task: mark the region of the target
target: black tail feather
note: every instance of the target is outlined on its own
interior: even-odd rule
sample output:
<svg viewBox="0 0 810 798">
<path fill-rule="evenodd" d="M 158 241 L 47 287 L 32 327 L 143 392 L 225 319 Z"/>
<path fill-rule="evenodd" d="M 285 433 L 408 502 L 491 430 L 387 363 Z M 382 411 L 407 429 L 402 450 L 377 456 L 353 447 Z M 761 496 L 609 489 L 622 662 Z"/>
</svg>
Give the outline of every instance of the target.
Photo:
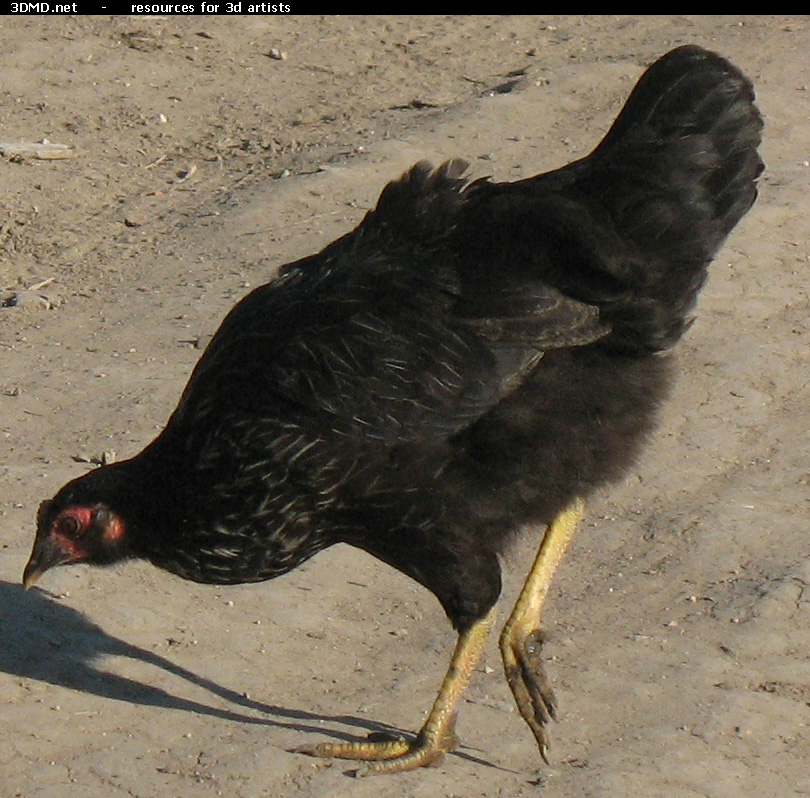
<svg viewBox="0 0 810 798">
<path fill-rule="evenodd" d="M 685 46 L 672 51 L 653 64 L 641 78 L 609 132 L 589 157 L 548 175 L 534 179 L 538 188 L 560 192 L 570 204 L 564 224 L 580 231 L 580 258 L 588 261 L 588 272 L 599 271 L 612 290 L 602 298 L 603 315 L 614 327 L 611 343 L 625 349 L 653 351 L 673 346 L 690 324 L 690 314 L 706 276 L 707 268 L 728 235 L 757 198 L 757 180 L 764 167 L 758 153 L 763 124 L 749 80 L 725 58 L 695 46 Z M 599 296 L 581 298 L 599 301 Z M 596 282 L 588 276 L 589 287 Z"/>
</svg>

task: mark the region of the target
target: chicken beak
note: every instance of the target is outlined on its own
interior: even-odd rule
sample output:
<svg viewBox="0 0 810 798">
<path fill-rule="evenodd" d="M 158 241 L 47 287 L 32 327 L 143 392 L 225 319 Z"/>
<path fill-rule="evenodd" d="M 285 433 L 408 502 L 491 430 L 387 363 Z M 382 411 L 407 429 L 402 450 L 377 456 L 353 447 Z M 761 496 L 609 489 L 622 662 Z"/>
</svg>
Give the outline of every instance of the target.
<svg viewBox="0 0 810 798">
<path fill-rule="evenodd" d="M 37 537 L 29 560 L 24 570 L 22 581 L 26 589 L 30 588 L 44 572 L 55 566 L 67 561 L 69 557 L 58 544 L 48 537 Z"/>
</svg>

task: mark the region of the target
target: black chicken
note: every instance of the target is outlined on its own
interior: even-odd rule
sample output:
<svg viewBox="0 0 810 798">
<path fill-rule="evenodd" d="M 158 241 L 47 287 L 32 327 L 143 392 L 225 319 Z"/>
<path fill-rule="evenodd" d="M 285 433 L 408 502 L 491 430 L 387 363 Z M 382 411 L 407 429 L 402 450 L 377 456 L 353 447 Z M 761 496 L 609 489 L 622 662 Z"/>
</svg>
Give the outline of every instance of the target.
<svg viewBox="0 0 810 798">
<path fill-rule="evenodd" d="M 541 664 L 540 607 L 590 492 L 623 476 L 653 425 L 671 375 L 661 352 L 676 343 L 686 328 L 709 262 L 756 197 L 762 123 L 749 81 L 727 60 L 693 45 L 666 54 L 644 74 L 609 133 L 591 155 L 554 172 L 507 184 L 464 178 L 466 164 L 455 159 L 434 170 L 422 162 L 384 189 L 377 205 L 354 230 L 315 255 L 286 266 L 278 278 L 247 295 L 227 316 L 196 367 L 176 409 L 162 433 L 138 456 L 76 478 L 41 506 L 33 551 L 22 578 L 28 586 L 51 566 L 73 563 L 105 564 L 136 556 L 190 580 L 224 584 L 266 580 L 293 569 L 317 552 L 340 541 L 361 548 L 413 578 L 436 594 L 459 636 L 452 663 L 432 710 L 416 739 L 316 745 L 307 753 L 370 760 L 372 772 L 394 772 L 432 763 L 453 748 L 456 707 L 490 631 L 501 586 L 499 556 L 524 526 L 548 525 L 537 559 L 500 639 L 506 673 L 518 705 L 546 756 L 546 724 L 556 707 Z"/>
</svg>

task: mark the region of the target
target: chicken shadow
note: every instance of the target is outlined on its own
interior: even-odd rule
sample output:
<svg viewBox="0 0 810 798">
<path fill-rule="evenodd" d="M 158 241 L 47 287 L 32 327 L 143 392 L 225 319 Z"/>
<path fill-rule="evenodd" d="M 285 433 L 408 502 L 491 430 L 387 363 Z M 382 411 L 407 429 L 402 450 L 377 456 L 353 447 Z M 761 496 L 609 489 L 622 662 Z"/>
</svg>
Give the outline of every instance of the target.
<svg viewBox="0 0 810 798">
<path fill-rule="evenodd" d="M 212 680 L 194 673 L 162 656 L 109 635 L 80 612 L 50 598 L 46 592 L 36 589 L 25 591 L 22 586 L 0 580 L 0 633 L 4 642 L 0 649 L 0 671 L 19 677 L 36 680 L 106 698 L 140 705 L 185 711 L 247 724 L 276 726 L 303 732 L 325 733 L 337 739 L 354 739 L 351 735 L 323 727 L 324 722 L 333 722 L 375 733 L 401 734 L 399 730 L 376 722 L 345 715 L 327 716 L 263 703 L 249 698 Z M 111 656 L 126 657 L 150 664 L 203 689 L 231 704 L 257 714 L 249 714 L 199 702 L 103 669 L 103 658 Z"/>
<path fill-rule="evenodd" d="M 0 634 L 5 643 L 0 647 L 0 671 L 18 677 L 35 680 L 110 699 L 146 706 L 185 711 L 246 724 L 271 726 L 351 741 L 357 739 L 356 735 L 325 727 L 325 723 L 339 724 L 372 734 L 412 736 L 395 727 L 371 720 L 345 715 L 323 715 L 259 702 L 185 668 L 160 655 L 111 636 L 80 612 L 52 599 L 48 593 L 37 588 L 26 591 L 21 585 L 0 580 Z M 127 657 L 147 663 L 205 690 L 227 702 L 255 714 L 205 704 L 103 669 L 103 658 L 113 656 Z M 457 751 L 456 755 L 487 766 L 491 763 Z"/>
</svg>

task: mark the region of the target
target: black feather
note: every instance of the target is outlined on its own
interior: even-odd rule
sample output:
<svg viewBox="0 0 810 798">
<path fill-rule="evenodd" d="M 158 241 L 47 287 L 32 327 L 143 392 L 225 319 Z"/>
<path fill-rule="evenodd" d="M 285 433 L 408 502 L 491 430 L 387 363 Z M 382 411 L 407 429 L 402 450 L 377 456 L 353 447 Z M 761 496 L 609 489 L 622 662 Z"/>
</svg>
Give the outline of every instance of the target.
<svg viewBox="0 0 810 798">
<path fill-rule="evenodd" d="M 490 608 L 501 589 L 498 556 L 526 523 L 548 523 L 568 502 L 626 474 L 668 389 L 669 367 L 658 353 L 674 344 L 686 328 L 708 265 L 726 236 L 754 201 L 761 162 L 756 152 L 762 127 L 749 82 L 728 62 L 695 46 L 672 51 L 647 70 L 605 139 L 590 156 L 552 173 L 509 184 L 467 180 L 461 160 L 434 169 L 422 162 L 389 186 L 357 229 L 311 257 L 285 267 L 280 278 L 245 297 L 228 315 L 198 364 L 164 432 L 133 460 L 100 469 L 65 486 L 45 511 L 49 519 L 70 504 L 103 505 L 126 521 L 127 535 L 117 552 L 142 557 L 192 580 L 226 583 L 264 580 L 291 569 L 322 548 L 343 541 L 366 550 L 421 582 L 438 596 L 454 625 L 463 630 Z"/>
</svg>

